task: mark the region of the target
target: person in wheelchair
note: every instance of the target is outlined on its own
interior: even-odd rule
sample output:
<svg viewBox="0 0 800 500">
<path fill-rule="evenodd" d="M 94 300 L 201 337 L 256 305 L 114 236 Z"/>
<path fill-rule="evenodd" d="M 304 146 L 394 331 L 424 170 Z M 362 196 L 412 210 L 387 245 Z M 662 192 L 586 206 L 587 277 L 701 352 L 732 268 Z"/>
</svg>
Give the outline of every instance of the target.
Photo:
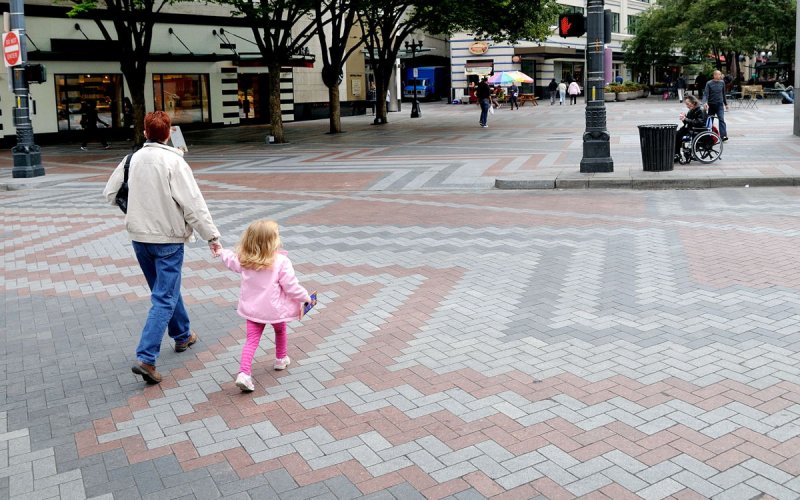
<svg viewBox="0 0 800 500">
<path fill-rule="evenodd" d="M 684 125 L 676 132 L 674 155 L 674 161 L 677 162 L 681 159 L 680 157 L 683 139 L 686 135 L 692 135 L 692 132 L 706 130 L 707 115 L 703 107 L 695 96 L 690 94 L 685 94 L 683 101 L 688 110 L 679 114 L 679 119 Z"/>
</svg>

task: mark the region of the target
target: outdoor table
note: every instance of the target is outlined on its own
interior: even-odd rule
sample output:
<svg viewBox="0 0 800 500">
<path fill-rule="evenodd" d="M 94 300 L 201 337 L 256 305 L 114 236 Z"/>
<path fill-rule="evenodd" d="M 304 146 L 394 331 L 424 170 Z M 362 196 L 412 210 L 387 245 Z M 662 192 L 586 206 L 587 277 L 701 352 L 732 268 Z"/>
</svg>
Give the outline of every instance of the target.
<svg viewBox="0 0 800 500">
<path fill-rule="evenodd" d="M 520 94 L 518 98 L 518 102 L 520 106 L 525 106 L 523 105 L 527 102 L 532 102 L 534 106 L 538 106 L 537 102 L 538 98 L 533 94 Z"/>
</svg>

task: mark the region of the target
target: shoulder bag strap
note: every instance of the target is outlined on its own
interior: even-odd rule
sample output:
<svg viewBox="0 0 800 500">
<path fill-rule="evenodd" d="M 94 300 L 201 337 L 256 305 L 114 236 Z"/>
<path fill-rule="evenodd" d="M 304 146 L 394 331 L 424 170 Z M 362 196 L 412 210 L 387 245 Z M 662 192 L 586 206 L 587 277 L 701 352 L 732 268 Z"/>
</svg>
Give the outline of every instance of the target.
<svg viewBox="0 0 800 500">
<path fill-rule="evenodd" d="M 129 170 L 132 154 L 128 154 L 125 159 L 124 172 L 124 178 L 123 182 L 126 183 L 128 182 Z"/>
</svg>

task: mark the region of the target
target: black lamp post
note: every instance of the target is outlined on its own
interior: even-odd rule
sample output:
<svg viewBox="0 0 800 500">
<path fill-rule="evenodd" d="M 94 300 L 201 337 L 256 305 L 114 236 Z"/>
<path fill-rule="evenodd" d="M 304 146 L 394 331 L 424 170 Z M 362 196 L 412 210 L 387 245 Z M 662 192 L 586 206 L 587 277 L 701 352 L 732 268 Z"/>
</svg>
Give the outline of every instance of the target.
<svg viewBox="0 0 800 500">
<path fill-rule="evenodd" d="M 12 178 L 25 178 L 36 177 L 46 175 L 41 162 L 41 148 L 34 143 L 34 134 L 30 116 L 30 96 L 28 80 L 26 75 L 25 66 L 27 59 L 26 36 L 23 0 L 10 0 L 10 29 L 19 31 L 19 47 L 21 64 L 13 67 L 13 85 L 15 104 L 12 109 L 16 134 L 17 143 L 12 149 L 13 166 L 12 173 Z"/>
<path fill-rule="evenodd" d="M 405 45 L 406 51 L 411 51 L 412 57 L 411 63 L 413 68 L 413 96 L 412 107 L 410 117 L 413 118 L 419 118 L 421 114 L 417 97 L 417 91 L 418 81 L 417 70 L 415 62 L 415 56 L 417 51 L 421 49 L 423 44 L 422 40 L 415 42 L 412 39 L 412 42 L 405 41 Z"/>
<path fill-rule="evenodd" d="M 588 75 L 587 82 L 586 128 L 583 137 L 583 155 L 580 165 L 580 173 L 613 172 L 613 161 L 610 154 L 610 138 L 606 124 L 606 111 L 604 101 L 604 24 L 604 0 L 587 0 L 587 34 L 586 50 Z"/>
</svg>

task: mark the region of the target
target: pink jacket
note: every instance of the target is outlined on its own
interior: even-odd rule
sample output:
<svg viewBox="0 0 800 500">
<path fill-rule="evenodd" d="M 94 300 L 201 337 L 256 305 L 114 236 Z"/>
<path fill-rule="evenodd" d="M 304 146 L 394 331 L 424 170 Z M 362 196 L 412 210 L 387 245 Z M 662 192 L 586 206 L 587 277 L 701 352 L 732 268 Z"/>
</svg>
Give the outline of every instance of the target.
<svg viewBox="0 0 800 500">
<path fill-rule="evenodd" d="M 252 321 L 264 324 L 271 324 L 295 320 L 299 318 L 301 303 L 310 301 L 309 292 L 299 284 L 291 263 L 285 251 L 279 251 L 271 268 L 257 271 L 241 267 L 237 254 L 230 250 L 224 249 L 221 254 L 222 261 L 229 269 L 242 275 L 241 282 L 240 297 L 237 310 L 239 315 Z"/>
</svg>

